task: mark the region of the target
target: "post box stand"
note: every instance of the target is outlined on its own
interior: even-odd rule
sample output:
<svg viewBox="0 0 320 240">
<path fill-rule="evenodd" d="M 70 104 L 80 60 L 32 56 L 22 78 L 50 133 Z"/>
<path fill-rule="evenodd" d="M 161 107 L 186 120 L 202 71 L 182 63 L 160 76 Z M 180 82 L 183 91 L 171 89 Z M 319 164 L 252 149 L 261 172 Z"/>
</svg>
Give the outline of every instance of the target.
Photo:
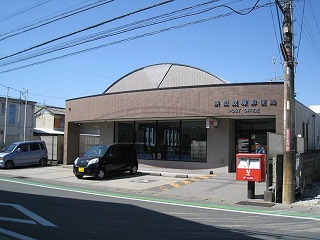
<svg viewBox="0 0 320 240">
<path fill-rule="evenodd" d="M 266 155 L 264 154 L 256 154 L 240 153 L 236 155 L 236 180 L 242 181 L 246 181 L 248 182 L 247 193 L 247 198 L 250 199 L 254 199 L 255 197 L 255 182 L 261 182 L 265 181 L 266 171 L 265 172 L 266 166 Z"/>
</svg>

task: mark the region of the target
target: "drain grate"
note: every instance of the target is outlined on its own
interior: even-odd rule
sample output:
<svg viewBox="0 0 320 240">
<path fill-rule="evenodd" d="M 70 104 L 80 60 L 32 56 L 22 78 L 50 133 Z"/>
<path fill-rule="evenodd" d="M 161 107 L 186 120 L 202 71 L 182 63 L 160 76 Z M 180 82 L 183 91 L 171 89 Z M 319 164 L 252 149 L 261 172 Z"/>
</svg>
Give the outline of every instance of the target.
<svg viewBox="0 0 320 240">
<path fill-rule="evenodd" d="M 243 201 L 239 201 L 241 202 L 237 202 L 236 204 L 243 205 L 253 206 L 266 207 L 272 207 L 276 204 L 272 203 L 258 202 Z"/>
</svg>

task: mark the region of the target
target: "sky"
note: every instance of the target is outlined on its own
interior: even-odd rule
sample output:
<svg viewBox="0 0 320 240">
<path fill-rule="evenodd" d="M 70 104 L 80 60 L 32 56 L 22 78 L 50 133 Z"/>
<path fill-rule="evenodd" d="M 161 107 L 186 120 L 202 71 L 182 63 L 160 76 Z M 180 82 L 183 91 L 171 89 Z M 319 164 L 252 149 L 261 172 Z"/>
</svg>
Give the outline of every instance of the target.
<svg viewBox="0 0 320 240">
<path fill-rule="evenodd" d="M 155 0 L 85 0 L 0 0 L 0 96 L 26 99 L 42 105 L 65 107 L 65 100 L 100 94 L 113 83 L 129 73 L 146 66 L 162 63 L 177 63 L 199 68 L 223 79 L 230 83 L 241 83 L 283 81 L 283 59 L 280 51 L 282 12 L 276 8 L 273 0 L 260 0 L 257 5 L 260 8 L 250 11 L 258 0 L 220 0 L 215 1 L 203 0 L 177 0 L 173 1 Z M 306 106 L 320 105 L 319 89 L 320 63 L 320 0 L 293 0 L 294 40 L 296 64 L 294 81 L 295 85 L 296 99 Z M 192 6 L 199 6 L 184 12 L 189 16 L 160 23 L 158 16 L 187 8 Z M 96 37 L 93 41 L 82 43 L 92 37 Z M 150 19 L 146 27 L 144 19 Z M 72 43 L 78 43 L 77 46 L 70 47 Z M 58 46 L 63 48 L 56 52 Z"/>
</svg>

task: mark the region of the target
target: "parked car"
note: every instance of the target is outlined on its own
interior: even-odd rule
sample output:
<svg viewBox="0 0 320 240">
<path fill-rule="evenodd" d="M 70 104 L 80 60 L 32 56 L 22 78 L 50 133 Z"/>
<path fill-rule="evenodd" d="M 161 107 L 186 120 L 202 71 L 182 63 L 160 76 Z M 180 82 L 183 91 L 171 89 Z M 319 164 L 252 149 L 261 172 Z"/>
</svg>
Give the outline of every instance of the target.
<svg viewBox="0 0 320 240">
<path fill-rule="evenodd" d="M 114 144 L 110 145 L 94 145 L 89 148 L 82 157 L 78 157 L 74 162 L 73 167 L 73 172 L 77 178 L 81 179 L 84 175 L 93 176 L 100 180 L 104 178 L 107 173 L 116 172 L 121 172 L 130 171 L 131 174 L 136 174 L 138 169 L 138 163 L 135 148 L 133 144 Z"/>
<path fill-rule="evenodd" d="M 44 141 L 36 140 L 38 141 L 32 141 L 16 142 L 9 145 L 3 149 L 0 153 L 0 168 L 12 169 L 17 166 L 22 166 L 39 164 L 44 167 L 47 163 L 48 157 L 46 145 Z"/>
</svg>

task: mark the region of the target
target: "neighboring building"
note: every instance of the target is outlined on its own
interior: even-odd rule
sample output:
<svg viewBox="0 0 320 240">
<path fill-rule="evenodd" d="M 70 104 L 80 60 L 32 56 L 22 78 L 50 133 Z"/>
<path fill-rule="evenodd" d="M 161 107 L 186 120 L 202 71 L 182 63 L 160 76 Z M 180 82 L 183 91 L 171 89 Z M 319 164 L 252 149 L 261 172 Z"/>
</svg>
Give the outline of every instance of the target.
<svg viewBox="0 0 320 240">
<path fill-rule="evenodd" d="M 42 108 L 35 112 L 35 113 L 36 126 L 34 130 L 36 133 L 47 134 L 45 133 L 52 134 L 64 134 L 65 116 L 65 108 L 62 108 L 50 106 L 43 106 Z"/>
<path fill-rule="evenodd" d="M 284 134 L 284 115 L 283 104 L 284 82 L 229 84 L 217 77 L 207 72 L 190 66 L 174 64 L 158 64 L 139 69 L 126 75 L 115 82 L 101 94 L 87 97 L 66 100 L 66 116 L 64 164 L 72 164 L 75 158 L 83 153 L 89 144 L 94 142 L 103 143 L 129 142 L 135 143 L 140 163 L 164 167 L 198 169 L 202 167 L 206 169 L 227 166 L 230 171 L 235 171 L 235 155 L 240 152 L 254 152 L 255 142 L 259 141 L 267 149 L 269 132 L 280 136 Z M 296 101 L 296 134 L 307 139 L 305 149 L 310 150 L 320 149 L 319 135 L 320 123 L 320 116 Z M 282 150 L 283 140 L 278 145 Z"/>
<path fill-rule="evenodd" d="M 57 107 L 49 106 L 44 106 L 36 111 L 34 115 L 35 115 L 35 122 L 34 135 L 39 137 L 46 142 L 48 150 L 48 155 L 50 160 L 58 161 L 57 162 L 62 164 L 63 158 L 64 132 L 65 118 L 65 109 Z"/>
<path fill-rule="evenodd" d="M 36 102 L 31 101 L 27 101 L 19 99 L 13 98 L 0 97 L 0 145 L 1 149 L 6 145 L 16 141 L 33 140 L 34 115 L 33 115 Z M 5 120 L 5 116 L 7 116 L 6 121 Z"/>
<path fill-rule="evenodd" d="M 320 115 L 320 105 L 314 105 L 310 106 L 310 109 L 316 113 Z"/>
</svg>

